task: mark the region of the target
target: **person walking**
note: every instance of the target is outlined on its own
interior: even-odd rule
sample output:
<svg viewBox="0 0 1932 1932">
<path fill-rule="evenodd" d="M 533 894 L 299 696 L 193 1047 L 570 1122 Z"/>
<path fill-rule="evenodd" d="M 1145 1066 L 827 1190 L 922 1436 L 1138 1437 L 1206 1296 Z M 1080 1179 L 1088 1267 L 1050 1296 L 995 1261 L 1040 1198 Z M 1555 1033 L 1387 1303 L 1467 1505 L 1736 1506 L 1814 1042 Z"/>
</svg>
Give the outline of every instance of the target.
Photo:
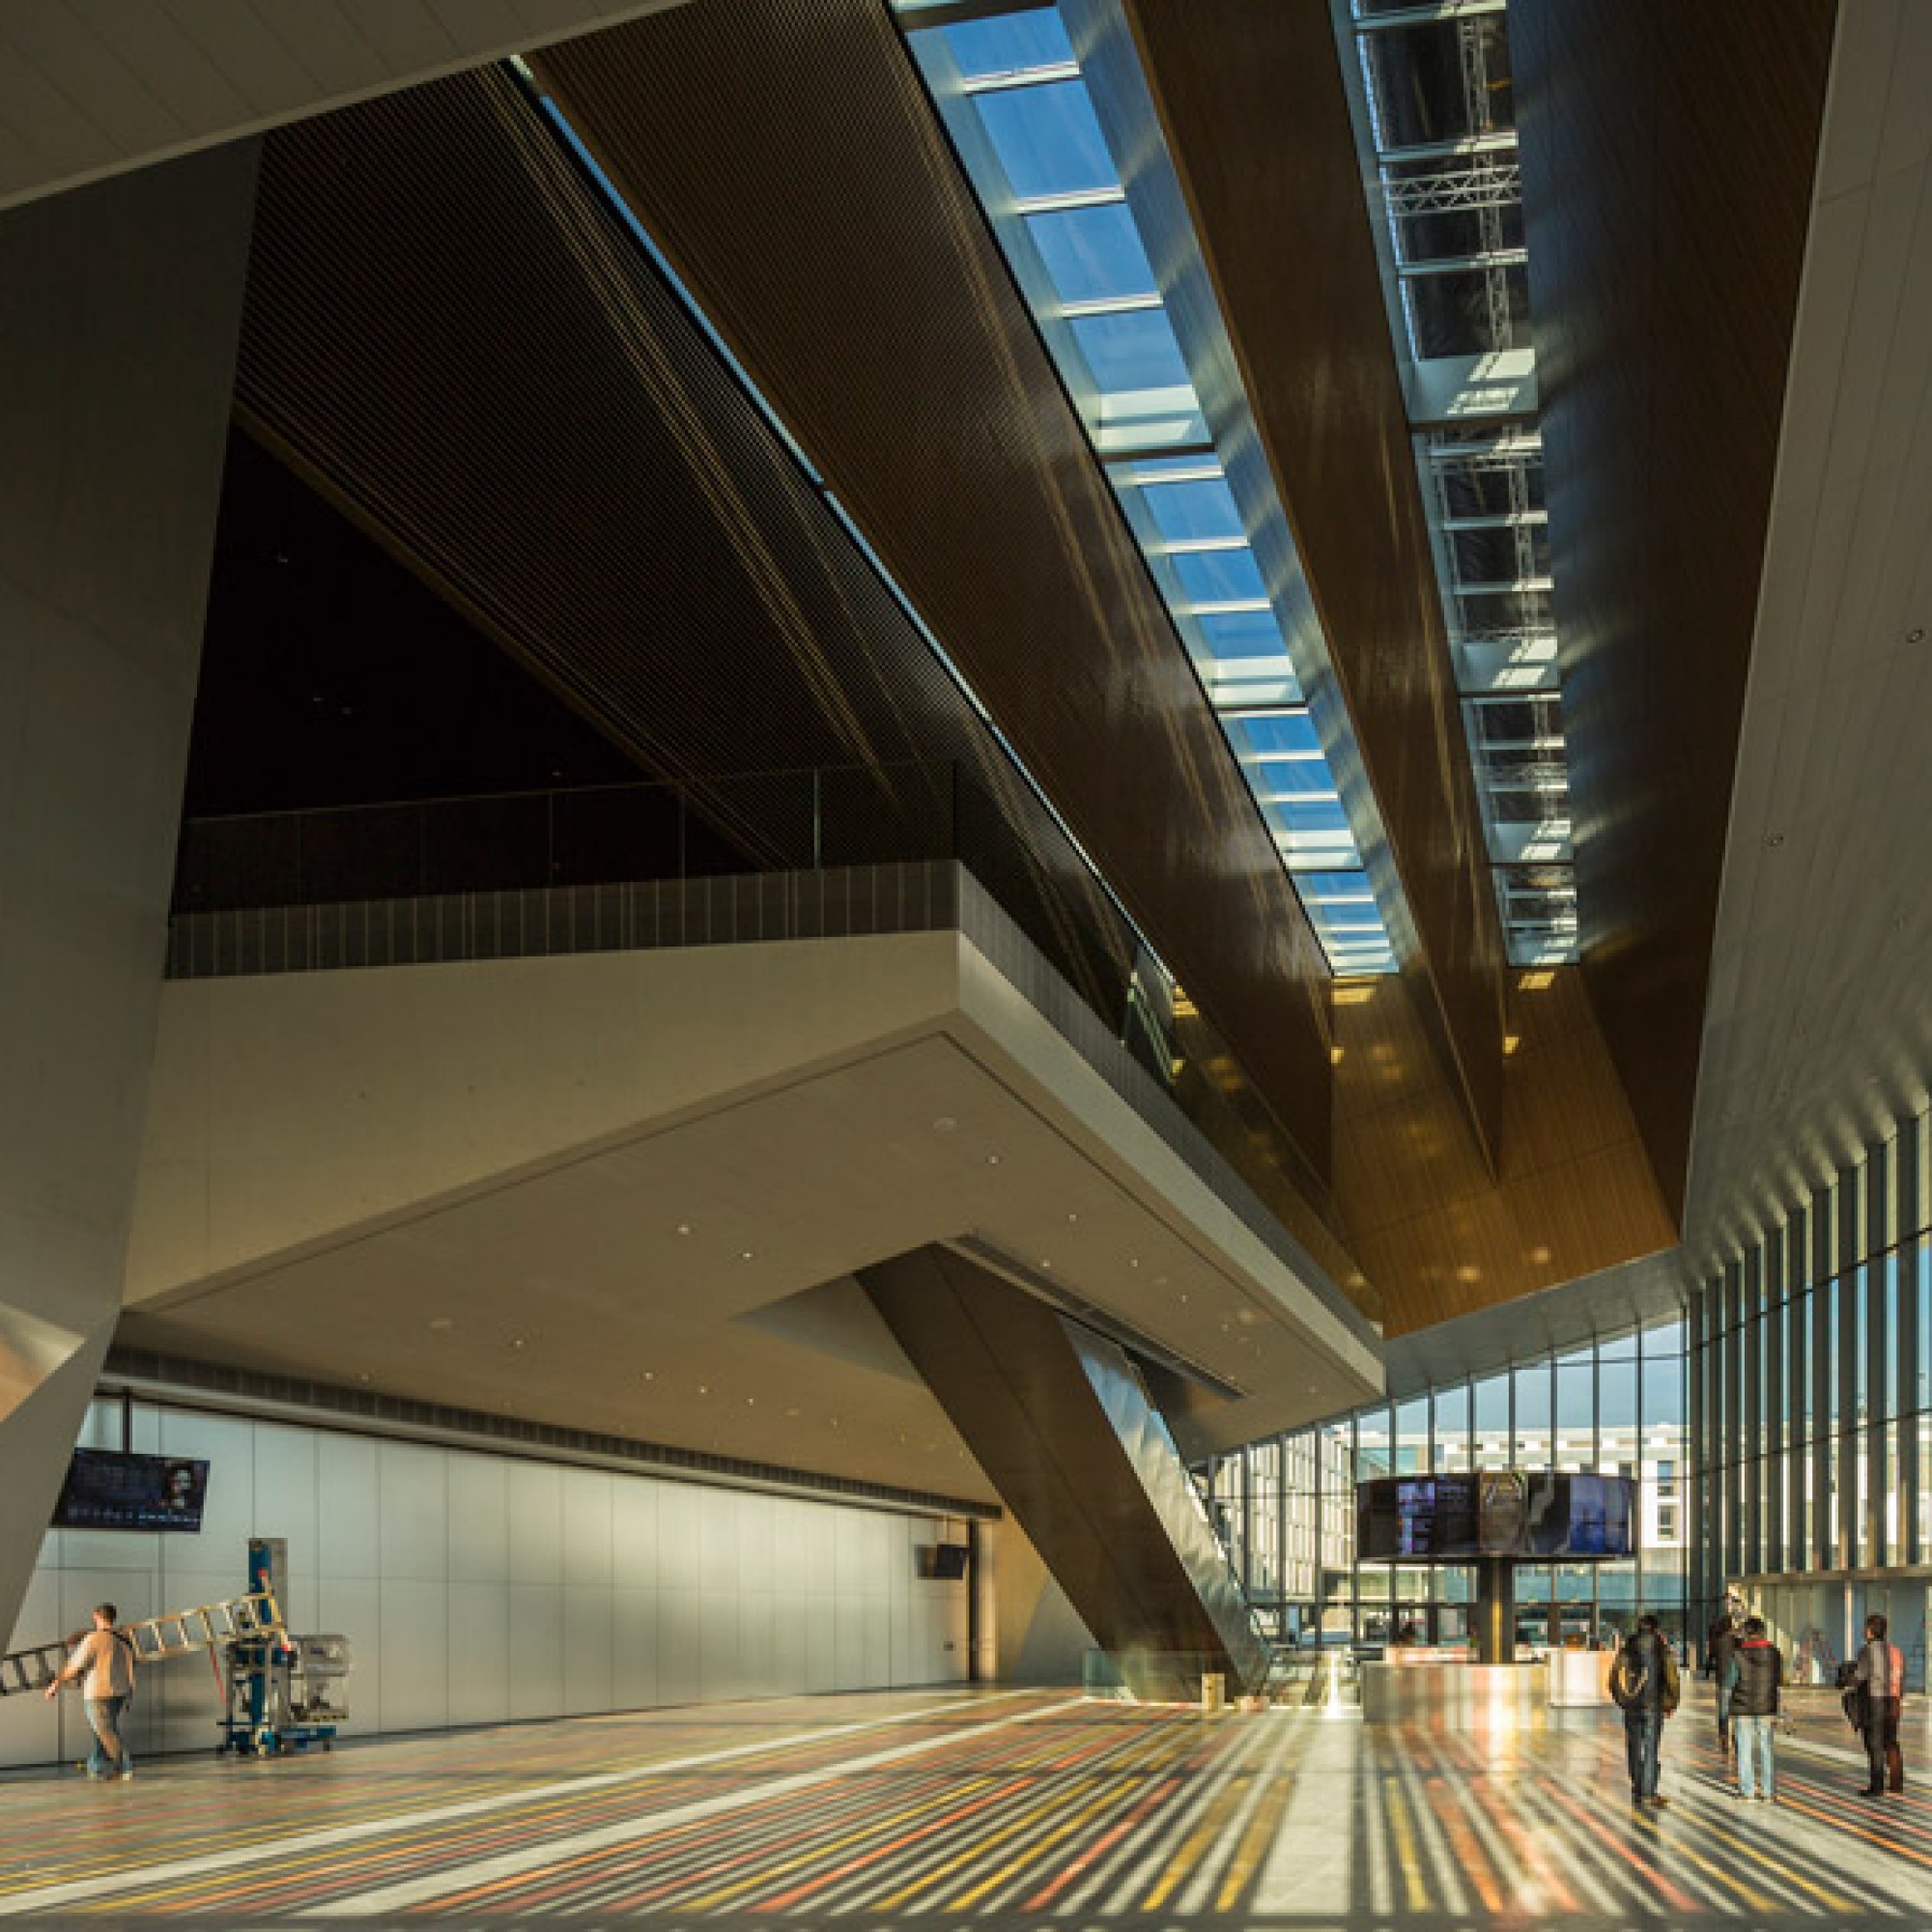
<svg viewBox="0 0 1932 1932">
<path fill-rule="evenodd" d="M 1747 1617 L 1719 1690 L 1720 1701 L 1726 1700 L 1735 1747 L 1737 1780 L 1733 1795 L 1742 1800 L 1771 1802 L 1775 1799 L 1775 1736 L 1785 1671 L 1783 1654 L 1771 1642 L 1762 1617 Z"/>
<path fill-rule="evenodd" d="M 1733 1608 L 1728 1601 L 1711 1626 L 1707 1635 L 1706 1658 L 1716 1695 L 1716 1718 L 1719 1745 L 1727 1754 L 1734 1750 L 1727 1692 L 1739 1641 L 1739 1625 Z"/>
<path fill-rule="evenodd" d="M 1634 1804 L 1662 1808 L 1670 1802 L 1658 1792 L 1660 1751 L 1663 1724 L 1678 1707 L 1682 1689 L 1675 1658 L 1662 1634 L 1656 1614 L 1641 1615 L 1611 1669 L 1611 1692 L 1624 1714 L 1628 1766 Z"/>
<path fill-rule="evenodd" d="M 93 1610 L 94 1628 L 80 1638 L 65 1665 L 47 1684 L 45 1695 L 51 1701 L 65 1683 L 83 1678 L 84 1706 L 94 1741 L 84 1769 L 91 1779 L 132 1778 L 134 1767 L 122 1731 L 122 1719 L 134 1690 L 134 1645 L 132 1639 L 117 1629 L 118 1609 L 112 1603 L 98 1605 Z"/>
<path fill-rule="evenodd" d="M 1868 1784 L 1859 1794 L 1871 1799 L 1905 1790 L 1899 1733 L 1905 1672 L 1904 1653 L 1888 1639 L 1888 1617 L 1873 1612 L 1864 1623 L 1865 1643 L 1856 1664 L 1853 1681 L 1863 1690 L 1863 1737 L 1869 1767 Z"/>
</svg>

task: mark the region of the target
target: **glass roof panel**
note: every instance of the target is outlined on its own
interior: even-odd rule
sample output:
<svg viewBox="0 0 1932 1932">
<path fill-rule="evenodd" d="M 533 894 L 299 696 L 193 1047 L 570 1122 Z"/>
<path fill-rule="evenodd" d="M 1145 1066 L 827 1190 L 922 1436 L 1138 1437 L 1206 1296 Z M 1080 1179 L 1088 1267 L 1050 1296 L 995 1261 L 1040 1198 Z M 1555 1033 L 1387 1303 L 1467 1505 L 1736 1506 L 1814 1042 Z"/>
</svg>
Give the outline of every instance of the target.
<svg viewBox="0 0 1932 1932">
<path fill-rule="evenodd" d="M 1264 656 L 1286 651 L 1280 625 L 1271 609 L 1197 612 L 1193 620 L 1209 651 L 1218 660 L 1236 660 Z"/>
<path fill-rule="evenodd" d="M 1236 602 L 1266 602 L 1266 587 L 1252 551 L 1243 545 L 1240 549 L 1179 553 L 1169 558 L 1187 599 L 1196 606 Z M 1266 612 L 1272 622 L 1271 610 Z"/>
<path fill-rule="evenodd" d="M 1014 195 L 1024 201 L 1119 186 L 1119 178 L 1083 83 L 1071 80 L 977 96 L 974 101 Z"/>
<path fill-rule="evenodd" d="M 1237 750 L 1252 758 L 1270 758 L 1286 754 L 1320 759 L 1323 758 L 1312 719 L 1300 709 L 1230 721 L 1230 727 Z"/>
<path fill-rule="evenodd" d="M 1069 326 L 1095 383 L 1103 391 L 1123 392 L 1177 389 L 1192 391 L 1188 372 L 1172 326 L 1163 309 L 1074 317 Z"/>
<path fill-rule="evenodd" d="M 1155 278 L 1130 211 L 1123 201 L 1037 213 L 1025 218 L 1027 227 L 1062 301 L 1072 303 L 1156 294 Z"/>
<path fill-rule="evenodd" d="M 960 23 L 940 29 L 964 78 L 978 80 L 1071 63 L 1073 56 L 1066 30 L 1056 9 L 1050 7 L 1036 11 L 998 15 L 985 19 Z"/>
<path fill-rule="evenodd" d="M 1224 477 L 1178 481 L 1143 486 L 1148 509 L 1162 537 L 1173 543 L 1242 537 L 1244 531 L 1239 508 Z"/>
</svg>

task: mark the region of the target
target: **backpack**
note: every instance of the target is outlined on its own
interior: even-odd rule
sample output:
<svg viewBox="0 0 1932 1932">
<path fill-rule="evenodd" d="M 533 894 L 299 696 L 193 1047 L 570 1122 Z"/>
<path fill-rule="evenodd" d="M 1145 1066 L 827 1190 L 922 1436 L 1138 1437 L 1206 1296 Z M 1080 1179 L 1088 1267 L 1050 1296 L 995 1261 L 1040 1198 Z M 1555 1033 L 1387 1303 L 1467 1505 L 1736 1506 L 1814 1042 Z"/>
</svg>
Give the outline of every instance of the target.
<svg viewBox="0 0 1932 1932">
<path fill-rule="evenodd" d="M 1612 1666 L 1609 1679 L 1609 1691 L 1614 1702 L 1626 1712 L 1642 1710 L 1647 1702 L 1651 1672 L 1648 1662 L 1639 1656 L 1634 1642 L 1625 1644 Z"/>
</svg>

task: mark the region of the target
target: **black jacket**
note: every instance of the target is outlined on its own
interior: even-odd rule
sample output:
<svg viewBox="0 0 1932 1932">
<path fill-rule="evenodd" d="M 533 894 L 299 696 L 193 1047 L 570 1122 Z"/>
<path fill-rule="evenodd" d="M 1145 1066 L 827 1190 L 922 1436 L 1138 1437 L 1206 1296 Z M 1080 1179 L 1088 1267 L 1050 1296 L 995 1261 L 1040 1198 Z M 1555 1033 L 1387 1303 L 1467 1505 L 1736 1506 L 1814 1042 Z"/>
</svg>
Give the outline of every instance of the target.
<svg viewBox="0 0 1932 1932">
<path fill-rule="evenodd" d="M 1734 1652 L 1729 1715 L 1733 1717 L 1762 1717 L 1776 1715 L 1779 1709 L 1779 1692 L 1783 1678 L 1783 1659 L 1776 1647 L 1766 1638 L 1748 1638 L 1742 1641 Z"/>
</svg>

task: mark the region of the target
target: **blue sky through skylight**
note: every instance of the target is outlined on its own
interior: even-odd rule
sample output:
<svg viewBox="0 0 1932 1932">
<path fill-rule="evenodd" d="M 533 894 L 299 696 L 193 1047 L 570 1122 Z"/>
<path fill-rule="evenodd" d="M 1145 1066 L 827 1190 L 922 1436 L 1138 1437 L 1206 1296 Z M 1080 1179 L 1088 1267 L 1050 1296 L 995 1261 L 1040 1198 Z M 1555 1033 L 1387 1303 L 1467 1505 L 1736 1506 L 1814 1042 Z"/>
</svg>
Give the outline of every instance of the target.
<svg viewBox="0 0 1932 1932">
<path fill-rule="evenodd" d="M 978 124 L 959 144 L 1002 244 L 1027 258 L 1017 281 L 1045 299 L 1041 270 L 1058 305 L 1041 315 L 1043 340 L 1058 357 L 1163 591 L 1316 930 L 1337 970 L 1391 972 L 1396 964 L 1334 777 L 1301 699 L 1301 687 L 1236 499 L 1211 448 L 1186 362 L 1084 79 L 1038 77 L 1074 63 L 1064 21 L 1051 7 L 923 28 L 922 18 L 944 19 L 944 5 L 900 3 L 901 17 L 943 113 L 959 129 L 963 116 Z M 1298 580 L 1283 587 L 1284 608 L 1304 631 L 1314 627 Z M 1028 206 L 1086 195 L 1095 199 L 1071 207 Z"/>
</svg>

